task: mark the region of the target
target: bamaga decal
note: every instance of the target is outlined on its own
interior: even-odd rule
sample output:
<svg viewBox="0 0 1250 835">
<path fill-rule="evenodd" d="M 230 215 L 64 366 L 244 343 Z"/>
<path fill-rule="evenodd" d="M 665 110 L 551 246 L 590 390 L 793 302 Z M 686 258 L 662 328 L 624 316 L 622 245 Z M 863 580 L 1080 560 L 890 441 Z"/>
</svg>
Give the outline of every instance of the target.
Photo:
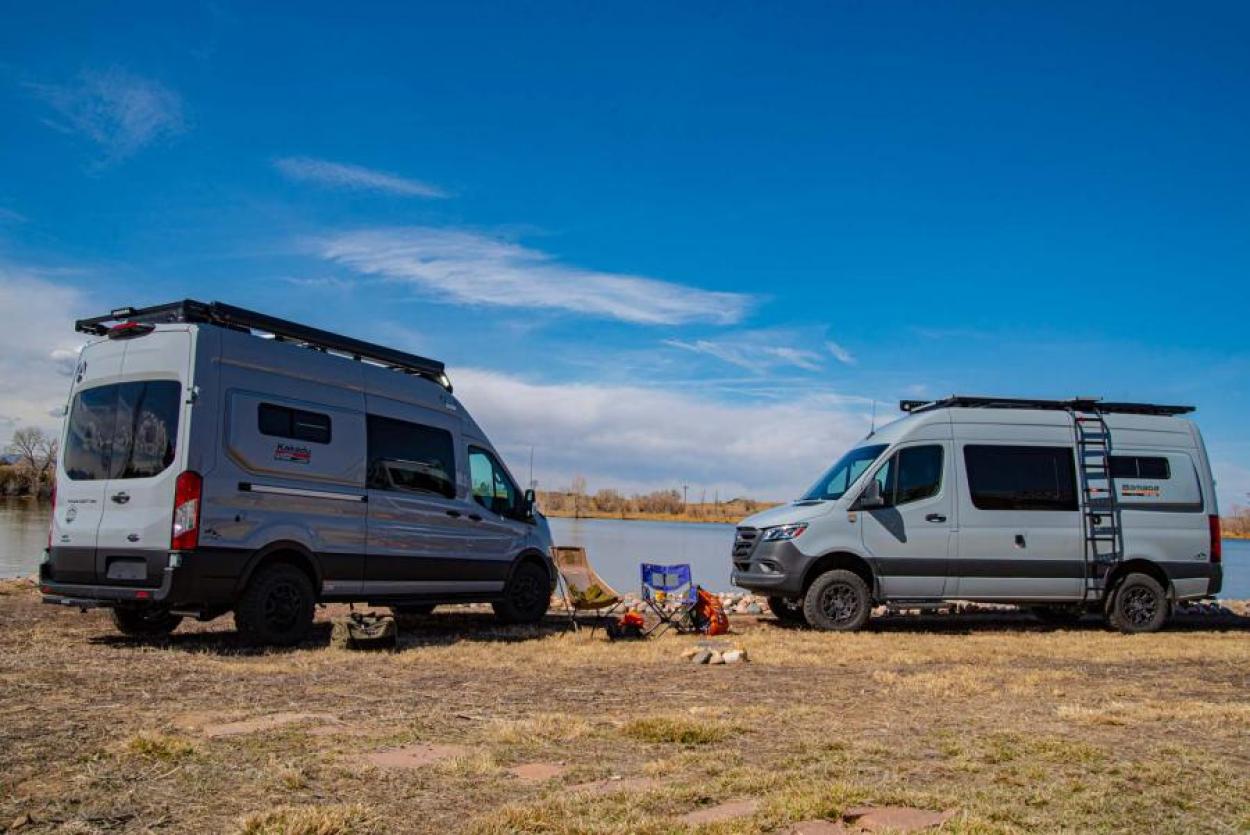
<svg viewBox="0 0 1250 835">
<path fill-rule="evenodd" d="M 302 464 L 306 464 L 310 463 L 311 457 L 311 450 L 306 447 L 292 445 L 279 443 L 275 448 L 274 455 L 274 460 Z"/>
<path fill-rule="evenodd" d="M 1159 485 L 1139 484 L 1128 483 L 1121 486 L 1121 495 L 1125 497 L 1147 497 L 1156 498 L 1161 495 L 1161 489 Z"/>
</svg>

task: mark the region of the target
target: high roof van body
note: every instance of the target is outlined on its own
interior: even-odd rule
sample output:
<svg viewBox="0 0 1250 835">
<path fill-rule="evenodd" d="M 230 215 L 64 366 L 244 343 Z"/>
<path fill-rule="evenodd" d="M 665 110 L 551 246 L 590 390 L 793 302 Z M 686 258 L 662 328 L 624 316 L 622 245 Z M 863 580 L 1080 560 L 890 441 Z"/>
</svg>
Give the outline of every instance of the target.
<svg viewBox="0 0 1250 835">
<path fill-rule="evenodd" d="M 1185 417 L 1188 407 L 1103 403 L 1093 400 L 1056 401 L 956 397 L 927 404 L 904 402 L 909 415 L 871 434 L 834 464 L 801 499 L 742 520 L 732 552 L 734 584 L 768 596 L 777 615 L 828 629 L 859 629 L 876 603 L 926 607 L 957 600 L 1024 604 L 1048 620 L 1072 619 L 1091 609 L 1104 611 L 1121 630 L 1138 631 L 1160 628 L 1175 602 L 1214 596 L 1221 588 L 1219 521 L 1211 469 L 1198 427 Z"/>
<path fill-rule="evenodd" d="M 446 602 L 489 601 L 506 621 L 533 621 L 545 614 L 554 580 L 548 527 L 482 430 L 454 396 L 441 363 L 222 304 L 186 301 L 138 311 L 128 309 L 77 324 L 94 338 L 84 347 L 75 372 L 62 437 L 49 550 L 39 573 L 46 601 L 79 607 L 110 606 L 120 629 L 137 634 L 168 632 L 186 615 L 208 619 L 232 610 L 242 632 L 263 643 L 292 643 L 305 635 L 318 601 L 361 601 L 421 612 Z"/>
</svg>

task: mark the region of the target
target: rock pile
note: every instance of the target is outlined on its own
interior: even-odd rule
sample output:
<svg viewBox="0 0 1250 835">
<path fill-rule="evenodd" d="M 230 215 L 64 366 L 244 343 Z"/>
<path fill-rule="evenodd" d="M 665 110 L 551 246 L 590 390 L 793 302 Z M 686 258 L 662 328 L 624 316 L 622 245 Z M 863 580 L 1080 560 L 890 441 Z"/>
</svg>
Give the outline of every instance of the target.
<svg viewBox="0 0 1250 835">
<path fill-rule="evenodd" d="M 720 642 L 701 642 L 700 644 L 687 650 L 682 653 L 682 658 L 696 664 L 718 665 L 743 663 L 749 660 L 745 649 Z"/>
</svg>

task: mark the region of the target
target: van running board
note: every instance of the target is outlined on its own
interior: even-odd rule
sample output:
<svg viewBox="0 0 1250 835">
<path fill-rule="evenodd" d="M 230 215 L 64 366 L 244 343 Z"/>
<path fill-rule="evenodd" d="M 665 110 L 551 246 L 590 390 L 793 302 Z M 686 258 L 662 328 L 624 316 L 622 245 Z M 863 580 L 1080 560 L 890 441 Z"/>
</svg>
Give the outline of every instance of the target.
<svg viewBox="0 0 1250 835">
<path fill-rule="evenodd" d="M 1111 567 L 1123 559 L 1123 538 L 1121 514 L 1114 477 L 1111 468 L 1111 432 L 1103 414 L 1095 402 L 1075 404 L 1069 411 L 1072 416 L 1079 476 L 1085 563 L 1085 600 L 1101 600 L 1105 589 L 1105 579 Z"/>
</svg>

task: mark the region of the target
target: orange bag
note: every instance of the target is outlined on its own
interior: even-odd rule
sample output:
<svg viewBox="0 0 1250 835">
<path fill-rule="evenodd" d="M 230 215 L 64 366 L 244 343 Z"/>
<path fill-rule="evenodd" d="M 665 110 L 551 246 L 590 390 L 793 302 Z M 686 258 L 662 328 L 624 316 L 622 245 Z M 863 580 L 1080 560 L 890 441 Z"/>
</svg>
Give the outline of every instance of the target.
<svg viewBox="0 0 1250 835">
<path fill-rule="evenodd" d="M 695 612 L 699 629 L 709 636 L 723 635 L 729 632 L 729 620 L 720 599 L 701 587 L 697 587 L 697 600 Z"/>
</svg>

